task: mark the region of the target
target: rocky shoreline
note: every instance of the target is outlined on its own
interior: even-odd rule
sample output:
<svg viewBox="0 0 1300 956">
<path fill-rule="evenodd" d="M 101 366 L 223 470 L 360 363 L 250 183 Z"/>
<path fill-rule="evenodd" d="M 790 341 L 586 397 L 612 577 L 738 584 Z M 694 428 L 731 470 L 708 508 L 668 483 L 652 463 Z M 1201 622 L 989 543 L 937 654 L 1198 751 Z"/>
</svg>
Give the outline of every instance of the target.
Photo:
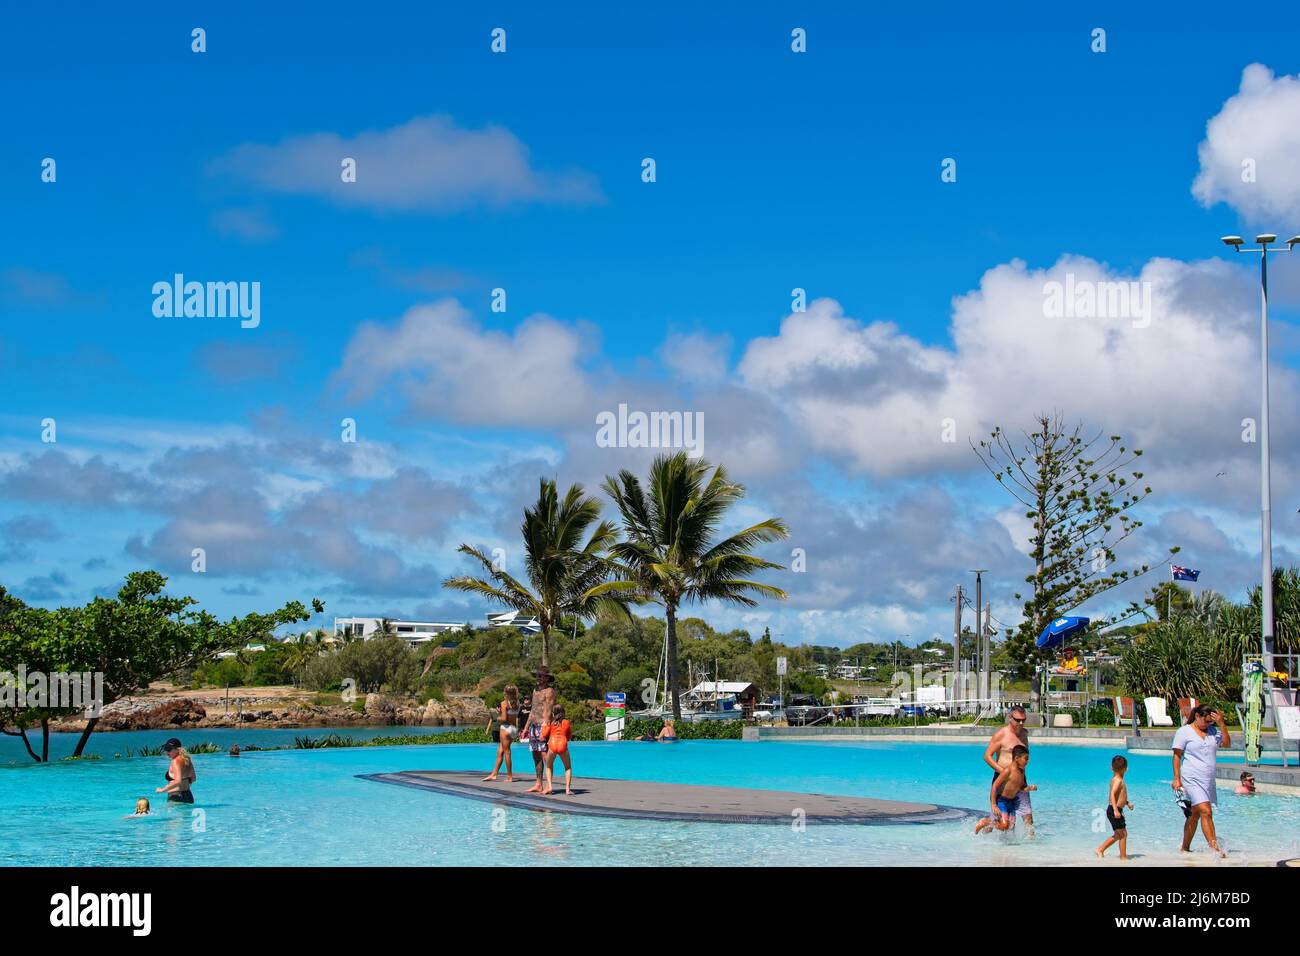
<svg viewBox="0 0 1300 956">
<path fill-rule="evenodd" d="M 413 699 L 393 698 L 378 694 L 368 694 L 363 711 L 350 706 L 324 706 L 282 697 L 242 697 L 218 707 L 190 696 L 172 696 L 161 700 L 153 695 L 123 698 L 104 707 L 95 732 L 174 729 L 232 728 L 237 727 L 276 728 L 363 726 L 485 726 L 491 714 L 481 699 L 471 695 L 448 695 L 444 702 L 431 699 L 423 703 Z M 50 730 L 57 732 L 82 732 L 86 720 L 80 716 L 51 721 Z"/>
</svg>

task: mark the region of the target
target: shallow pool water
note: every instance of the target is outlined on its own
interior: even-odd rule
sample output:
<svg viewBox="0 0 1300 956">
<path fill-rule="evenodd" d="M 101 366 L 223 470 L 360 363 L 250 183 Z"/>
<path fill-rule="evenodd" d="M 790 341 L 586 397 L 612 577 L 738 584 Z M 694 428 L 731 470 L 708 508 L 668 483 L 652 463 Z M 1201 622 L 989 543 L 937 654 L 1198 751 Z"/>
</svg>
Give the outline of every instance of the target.
<svg viewBox="0 0 1300 956">
<path fill-rule="evenodd" d="M 1029 776 L 1041 789 L 1033 796 L 1039 837 L 974 836 L 970 824 L 808 827 L 690 824 L 601 819 L 496 808 L 491 804 L 357 779 L 357 774 L 419 769 L 488 769 L 494 749 L 487 745 L 428 745 L 197 756 L 196 806 L 159 805 L 149 818 L 127 818 L 138 796 L 153 798 L 166 766 L 164 758 L 109 759 L 0 769 L 0 848 L 5 863 L 21 865 L 506 865 L 545 859 L 557 864 L 736 865 L 1097 864 L 1091 852 L 1108 830 L 1103 818 L 1111 752 L 1102 748 L 1055 745 L 1035 748 Z M 984 808 L 990 779 L 977 744 L 915 743 L 689 741 L 676 744 L 575 743 L 572 748 L 576 774 L 856 795 Z M 1170 763 L 1164 756 L 1130 756 L 1130 851 L 1137 863 L 1212 862 L 1200 841 L 1190 861 L 1175 854 L 1182 821 L 1169 787 Z M 1299 854 L 1300 799 L 1267 794 L 1241 799 L 1221 789 L 1217 821 L 1232 863 L 1267 862 Z M 532 764 L 527 754 L 516 748 L 517 769 Z"/>
<path fill-rule="evenodd" d="M 227 750 L 233 745 L 267 747 L 293 747 L 295 738 L 305 736 L 315 738 L 337 735 L 368 741 L 378 737 L 435 735 L 467 728 L 460 727 L 407 726 L 393 726 L 326 728 L 216 728 L 102 732 L 92 734 L 83 754 L 110 758 L 138 752 L 145 748 L 157 748 L 169 738 L 178 737 L 187 747 L 209 742 Z M 19 737 L 0 735 L 0 768 L 29 766 L 32 761 Z M 80 734 L 52 733 L 50 737 L 49 755 L 51 760 L 59 760 L 73 753 Z M 39 754 L 41 746 L 39 732 L 28 734 L 32 745 Z"/>
</svg>

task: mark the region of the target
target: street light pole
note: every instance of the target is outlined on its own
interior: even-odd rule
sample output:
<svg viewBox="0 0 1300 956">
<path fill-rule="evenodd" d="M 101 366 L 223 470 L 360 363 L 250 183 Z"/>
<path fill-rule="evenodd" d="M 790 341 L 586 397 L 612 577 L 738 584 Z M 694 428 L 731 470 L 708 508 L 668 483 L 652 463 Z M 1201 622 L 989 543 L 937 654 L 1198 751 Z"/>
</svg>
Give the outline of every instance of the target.
<svg viewBox="0 0 1300 956">
<path fill-rule="evenodd" d="M 1278 240 L 1274 234 L 1259 234 L 1255 240 L 1260 246 L 1256 249 L 1243 249 L 1243 240 L 1237 236 L 1225 236 L 1221 240 L 1238 252 L 1260 252 L 1261 262 L 1261 409 L 1260 434 L 1261 456 L 1261 648 L 1266 673 L 1274 671 L 1274 614 L 1272 584 L 1270 458 L 1269 404 L 1268 313 L 1267 263 L 1269 253 L 1290 252 L 1300 241 L 1300 235 L 1288 239 L 1286 248 L 1268 248 Z"/>
<path fill-rule="evenodd" d="M 983 612 L 982 589 L 982 574 L 989 569 L 971 569 L 976 576 L 975 597 L 976 627 L 975 662 L 977 670 L 976 685 L 976 695 L 981 701 L 979 708 L 983 706 L 983 699 L 988 696 L 988 654 L 985 644 L 984 627 L 981 616 Z"/>
</svg>

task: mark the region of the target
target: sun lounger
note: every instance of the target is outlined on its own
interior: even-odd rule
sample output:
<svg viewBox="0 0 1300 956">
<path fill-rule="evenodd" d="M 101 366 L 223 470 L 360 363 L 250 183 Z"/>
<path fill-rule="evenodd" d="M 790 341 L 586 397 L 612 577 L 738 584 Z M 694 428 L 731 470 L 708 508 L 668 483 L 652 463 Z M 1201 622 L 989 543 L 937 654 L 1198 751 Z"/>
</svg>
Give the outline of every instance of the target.
<svg viewBox="0 0 1300 956">
<path fill-rule="evenodd" d="M 1135 703 L 1132 698 L 1116 696 L 1114 700 L 1115 726 L 1120 726 L 1124 724 L 1130 724 L 1133 718 Z"/>
<path fill-rule="evenodd" d="M 1198 706 L 1199 702 L 1196 698 L 1180 698 L 1178 702 L 1181 720 L 1183 724 L 1190 723 L 1190 712 Z"/>
<path fill-rule="evenodd" d="M 1163 698 L 1153 697 L 1144 698 L 1144 705 L 1147 715 L 1147 722 L 1149 727 L 1166 726 L 1172 727 L 1174 723 L 1172 718 L 1166 712 L 1167 704 Z"/>
</svg>

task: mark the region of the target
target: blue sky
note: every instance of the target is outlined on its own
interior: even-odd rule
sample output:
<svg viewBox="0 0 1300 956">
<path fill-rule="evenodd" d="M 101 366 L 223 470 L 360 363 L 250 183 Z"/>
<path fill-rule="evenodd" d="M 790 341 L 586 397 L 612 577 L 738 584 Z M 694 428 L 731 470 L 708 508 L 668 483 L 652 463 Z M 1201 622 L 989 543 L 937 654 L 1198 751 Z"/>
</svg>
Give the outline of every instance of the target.
<svg viewBox="0 0 1300 956">
<path fill-rule="evenodd" d="M 588 484 L 647 455 L 591 447 L 592 414 L 615 404 L 704 410 L 716 455 L 752 488 L 754 513 L 785 513 L 811 560 L 785 606 L 716 619 L 823 642 L 930 636 L 952 619 L 944 599 L 967 566 L 993 566 L 1004 621 L 1015 617 L 1010 584 L 1022 576 L 1004 502 L 979 478 L 964 437 L 1033 410 L 1026 397 L 1143 442 L 1161 479 L 1146 515 L 1153 532 L 1135 560 L 1177 543 L 1229 594 L 1248 584 L 1255 567 L 1253 447 L 1234 437 L 1252 391 L 1250 263 L 1220 260 L 1219 234 L 1263 228 L 1300 232 L 1300 174 L 1280 161 L 1300 124 L 1287 78 L 1300 71 L 1291 11 L 1269 10 L 1269 27 L 1222 5 L 1188 5 L 1176 16 L 1114 4 L 1060 12 L 1022 3 L 994 11 L 949 4 L 912 14 L 826 5 L 739 4 L 629 11 L 508 4 L 481 11 L 414 4 L 378 8 L 141 5 L 127 15 L 58 4 L 8 12 L 0 40 L 8 118 L 0 171 L 7 228 L 0 236 L 0 356 L 10 388 L 1 415 L 0 582 L 38 603 L 79 602 L 143 564 L 182 576 L 174 585 L 226 614 L 319 594 L 333 612 L 482 616 L 439 590 L 460 540 L 506 543 L 541 472 Z M 1156 281 L 1169 306 L 1148 336 L 1082 356 L 1045 330 L 1030 350 L 976 347 L 1054 270 L 1077 260 L 1083 273 Z M 153 316 L 151 286 L 180 272 L 190 279 L 261 282 L 262 323 Z M 1289 325 L 1300 289 L 1278 257 L 1275 402 L 1293 398 L 1296 339 Z M 1293 425 L 1275 420 L 1280 558 L 1296 543 Z M 914 436 L 951 412 L 964 438 L 950 451 Z M 1074 388 L 1022 372 L 1065 360 L 1088 366 Z M 1223 184 L 1238 156 L 1259 152 L 1258 190 Z M 208 574 L 190 575 L 187 538 L 212 537 Z M 790 322 L 792 288 L 806 288 L 819 323 Z M 337 183 L 338 156 L 358 154 L 359 189 Z M 1235 96 L 1249 121 L 1206 132 Z M 1241 76 L 1252 63 L 1272 71 L 1246 98 Z M 966 297 L 971 340 L 961 345 L 954 300 Z M 339 446 L 341 418 L 359 421 L 359 446 Z M 492 28 L 507 30 L 507 53 L 489 52 Z M 45 417 L 58 422 L 57 444 L 39 442 Z M 191 52 L 191 28 L 207 30 L 207 52 Z M 807 30 L 808 53 L 790 51 L 794 27 Z M 505 314 L 488 309 L 494 287 L 507 289 Z M 642 158 L 656 159 L 657 182 L 641 182 Z M 41 182 L 43 158 L 57 160 L 57 182 Z M 957 182 L 941 182 L 940 162 L 956 159 Z M 1106 29 L 1106 52 L 1091 52 L 1093 28 Z M 1185 347 L 1203 366 L 1161 358 Z M 509 371 L 527 353 L 536 369 Z"/>
</svg>

